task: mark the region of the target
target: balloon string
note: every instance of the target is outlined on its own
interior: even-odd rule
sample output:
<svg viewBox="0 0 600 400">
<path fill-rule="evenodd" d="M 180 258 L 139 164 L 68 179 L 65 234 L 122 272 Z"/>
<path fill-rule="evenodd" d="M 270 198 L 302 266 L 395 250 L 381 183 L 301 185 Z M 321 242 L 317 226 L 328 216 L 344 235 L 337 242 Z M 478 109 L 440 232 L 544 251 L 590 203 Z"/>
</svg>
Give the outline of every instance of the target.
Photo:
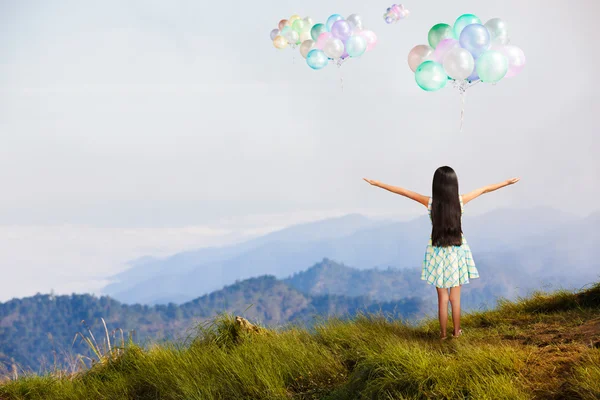
<svg viewBox="0 0 600 400">
<path fill-rule="evenodd" d="M 466 92 L 467 91 L 461 90 L 461 115 L 460 128 L 460 132 L 462 132 L 463 128 L 464 120 L 465 104 L 465 100 Z"/>
</svg>

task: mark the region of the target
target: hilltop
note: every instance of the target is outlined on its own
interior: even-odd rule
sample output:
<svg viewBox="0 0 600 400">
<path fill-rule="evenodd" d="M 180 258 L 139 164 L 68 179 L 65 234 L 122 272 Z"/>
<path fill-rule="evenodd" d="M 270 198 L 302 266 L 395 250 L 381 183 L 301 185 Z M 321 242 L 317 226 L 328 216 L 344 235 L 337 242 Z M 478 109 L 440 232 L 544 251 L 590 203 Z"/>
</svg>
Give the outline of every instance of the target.
<svg viewBox="0 0 600 400">
<path fill-rule="evenodd" d="M 40 377 L 31 376 L 5 382 L 0 388 L 0 399 L 316 399 L 598 399 L 600 395 L 600 283 L 578 292 L 537 293 L 516 301 L 502 301 L 495 310 L 470 313 L 463 318 L 464 337 L 439 341 L 436 320 L 425 320 L 416 325 L 409 325 L 381 314 L 363 314 L 350 319 L 331 319 L 321 322 L 310 330 L 292 326 L 276 330 L 261 328 L 256 332 L 244 330 L 232 317 L 225 315 L 202 327 L 186 345 L 163 343 L 144 348 L 130 342 L 99 355 L 92 368 L 73 373 L 58 372 Z"/>
</svg>

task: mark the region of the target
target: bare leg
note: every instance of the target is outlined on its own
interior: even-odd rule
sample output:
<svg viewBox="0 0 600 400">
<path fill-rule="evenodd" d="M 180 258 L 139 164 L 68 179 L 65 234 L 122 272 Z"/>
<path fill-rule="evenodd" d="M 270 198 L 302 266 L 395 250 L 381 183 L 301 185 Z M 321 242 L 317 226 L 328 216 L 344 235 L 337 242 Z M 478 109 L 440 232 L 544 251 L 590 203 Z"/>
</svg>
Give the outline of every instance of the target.
<svg viewBox="0 0 600 400">
<path fill-rule="evenodd" d="M 460 286 L 450 288 L 450 299 L 452 311 L 452 318 L 453 322 L 454 334 L 456 337 L 459 333 L 460 329 L 460 315 L 461 311 L 460 304 Z"/>
<path fill-rule="evenodd" d="M 438 305 L 439 319 L 441 330 L 441 338 L 445 338 L 447 335 L 448 307 L 448 301 L 449 299 L 448 294 L 448 290 L 444 288 L 436 288 L 438 296 Z"/>
</svg>

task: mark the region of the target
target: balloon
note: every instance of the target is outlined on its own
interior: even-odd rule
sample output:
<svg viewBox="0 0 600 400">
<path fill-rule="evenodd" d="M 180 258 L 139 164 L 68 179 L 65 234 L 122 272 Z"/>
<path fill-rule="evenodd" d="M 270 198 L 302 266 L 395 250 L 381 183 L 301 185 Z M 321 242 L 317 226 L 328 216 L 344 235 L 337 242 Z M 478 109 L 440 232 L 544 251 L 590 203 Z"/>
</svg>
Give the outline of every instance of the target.
<svg viewBox="0 0 600 400">
<path fill-rule="evenodd" d="M 490 49 L 497 51 L 501 53 L 507 58 L 508 62 L 508 71 L 505 77 L 513 77 L 519 74 L 524 68 L 526 63 L 526 59 L 523 50 L 516 46 L 512 45 L 500 46 L 502 45 L 495 45 Z"/>
<path fill-rule="evenodd" d="M 428 41 L 430 46 L 435 49 L 441 41 L 445 39 L 454 38 L 453 34 L 453 30 L 451 26 L 444 23 L 440 23 L 433 26 L 430 30 L 428 34 Z"/>
<path fill-rule="evenodd" d="M 470 52 L 463 48 L 457 47 L 448 52 L 444 59 L 443 64 L 444 69 L 447 75 L 456 80 L 464 80 L 471 74 L 475 66 L 475 62 L 473 57 Z"/>
<path fill-rule="evenodd" d="M 313 27 L 314 23 L 314 20 L 309 16 L 308 16 L 304 18 L 304 22 L 305 21 L 307 25 L 309 30 Z"/>
<path fill-rule="evenodd" d="M 416 45 L 409 53 L 408 58 L 408 62 L 409 66 L 413 72 L 416 72 L 417 68 L 433 53 L 433 49 L 426 45 Z"/>
<path fill-rule="evenodd" d="M 316 42 L 316 48 L 319 49 L 323 50 L 328 39 L 333 38 L 333 35 L 329 32 L 325 32 L 320 35 L 319 36 Z"/>
<path fill-rule="evenodd" d="M 460 48 L 460 44 L 459 44 L 458 40 L 451 38 L 441 40 L 431 56 L 431 59 L 439 63 L 443 63 L 445 57 L 448 52 L 457 47 Z"/>
<path fill-rule="evenodd" d="M 274 29 L 270 32 L 270 36 L 271 40 L 274 40 L 276 36 L 278 36 L 280 33 L 279 29 Z"/>
<path fill-rule="evenodd" d="M 298 19 L 293 22 L 292 27 L 293 30 L 300 34 L 306 29 L 306 22 L 302 19 Z"/>
<path fill-rule="evenodd" d="M 415 78 L 417 83 L 423 90 L 430 91 L 435 91 L 445 87 L 448 79 L 443 67 L 441 64 L 433 61 L 426 61 L 419 65 L 415 72 Z"/>
<path fill-rule="evenodd" d="M 357 32 L 358 34 L 359 35 L 365 38 L 367 42 L 367 47 L 366 51 L 369 51 L 373 49 L 376 45 L 378 40 L 376 34 L 373 32 L 369 30 L 361 30 Z"/>
<path fill-rule="evenodd" d="M 339 20 L 332 25 L 331 32 L 333 36 L 345 42 L 352 34 L 352 29 L 351 24 L 344 20 Z"/>
<path fill-rule="evenodd" d="M 298 15 L 292 15 L 289 20 L 290 25 L 294 25 L 293 24 L 296 20 L 300 20 L 302 18 Z"/>
<path fill-rule="evenodd" d="M 470 24 L 463 29 L 460 35 L 460 39 L 459 40 L 461 47 L 469 51 L 473 56 L 475 58 L 479 57 L 482 53 L 489 49 L 490 45 L 490 35 L 486 27 L 480 24 Z"/>
<path fill-rule="evenodd" d="M 457 18 L 453 27 L 454 37 L 458 40 L 462 31 L 465 27 L 471 24 L 481 24 L 481 20 L 473 14 L 464 14 Z"/>
<path fill-rule="evenodd" d="M 323 50 L 324 52 L 329 58 L 336 59 L 340 58 L 344 52 L 344 43 L 339 39 L 334 37 L 330 37 L 325 43 Z"/>
<path fill-rule="evenodd" d="M 279 22 L 278 27 L 281 32 L 285 26 L 289 26 L 291 25 L 289 21 L 285 19 L 284 19 Z"/>
<path fill-rule="evenodd" d="M 508 58 L 501 53 L 493 50 L 489 50 L 482 54 L 476 61 L 476 69 L 482 82 L 494 83 L 499 81 L 507 74 L 508 68 Z"/>
<path fill-rule="evenodd" d="M 352 35 L 347 41 L 345 46 L 347 54 L 351 57 L 358 57 L 365 53 L 367 48 L 367 40 L 363 36 L 357 35 Z"/>
<path fill-rule="evenodd" d="M 334 14 L 330 16 L 327 21 L 326 24 L 327 31 L 331 31 L 332 27 L 334 23 L 340 20 L 343 20 L 343 17 L 340 15 L 338 14 Z"/>
<path fill-rule="evenodd" d="M 311 30 L 311 36 L 314 41 L 315 41 L 319 38 L 320 34 L 327 32 L 327 29 L 325 25 L 321 23 L 314 25 Z"/>
<path fill-rule="evenodd" d="M 289 27 L 285 27 L 283 31 L 282 29 L 282 34 L 286 40 L 287 40 L 290 45 L 295 45 L 299 40 L 299 34 L 295 31 Z M 285 28 L 290 28 L 286 30 Z"/>
<path fill-rule="evenodd" d="M 507 24 L 499 18 L 494 18 L 486 22 L 484 26 L 488 29 L 492 43 L 507 44 L 509 40 Z"/>
<path fill-rule="evenodd" d="M 277 36 L 276 36 L 273 42 L 274 46 L 279 49 L 283 49 L 288 46 L 288 42 L 283 36 L 279 35 Z"/>
<path fill-rule="evenodd" d="M 352 28 L 361 28 L 363 27 L 362 23 L 362 19 L 360 15 L 354 14 L 352 14 L 346 19 L 349 24 L 350 24 Z"/>
<path fill-rule="evenodd" d="M 470 75 L 465 79 L 469 82 L 473 82 L 476 81 L 480 79 L 479 74 L 478 76 L 476 65 L 475 66 L 473 70 Z"/>
<path fill-rule="evenodd" d="M 299 50 L 302 56 L 302 57 L 306 59 L 309 52 L 315 48 L 316 43 L 312 40 L 306 40 L 305 42 L 304 40 L 300 46 Z"/>
<path fill-rule="evenodd" d="M 322 50 L 316 49 L 312 49 L 307 55 L 306 61 L 309 66 L 313 69 L 318 70 L 324 68 L 329 62 L 328 58 Z"/>
<path fill-rule="evenodd" d="M 310 32 L 302 32 L 300 35 L 300 42 L 303 42 L 307 40 L 312 40 L 312 38 Z"/>
</svg>

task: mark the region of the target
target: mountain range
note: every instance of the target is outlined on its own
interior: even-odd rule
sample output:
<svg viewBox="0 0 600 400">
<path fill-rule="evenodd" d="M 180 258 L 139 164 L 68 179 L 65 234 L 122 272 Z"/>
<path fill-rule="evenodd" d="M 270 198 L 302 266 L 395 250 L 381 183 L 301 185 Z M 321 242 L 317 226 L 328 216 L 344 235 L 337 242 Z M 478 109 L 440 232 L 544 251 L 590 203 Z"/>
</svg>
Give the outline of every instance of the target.
<svg viewBox="0 0 600 400">
<path fill-rule="evenodd" d="M 333 259 L 360 270 L 378 268 L 419 269 L 430 230 L 430 223 L 427 217 L 401 222 L 374 220 L 358 215 L 348 216 L 295 226 L 240 244 L 218 248 L 207 248 L 180 253 L 163 259 L 145 258 L 133 262 L 128 270 L 113 277 L 113 283 L 104 288 L 104 293 L 125 303 L 159 304 L 182 303 L 218 289 L 235 281 L 262 275 L 271 275 L 283 279 L 325 258 Z M 548 208 L 498 210 L 479 216 L 465 216 L 463 226 L 482 276 L 494 276 L 494 283 L 488 277 L 486 285 L 497 285 L 495 293 L 510 297 L 527 289 L 558 284 L 568 287 L 575 287 L 597 279 L 600 268 L 600 260 L 590 256 L 591 249 L 600 242 L 600 235 L 597 229 L 600 213 L 581 218 Z M 403 298 L 401 289 L 396 295 L 377 293 L 376 283 L 371 279 L 372 287 L 370 294 L 379 299 Z M 417 270 L 415 277 L 407 277 L 403 287 L 414 287 L 420 274 Z"/>
</svg>

